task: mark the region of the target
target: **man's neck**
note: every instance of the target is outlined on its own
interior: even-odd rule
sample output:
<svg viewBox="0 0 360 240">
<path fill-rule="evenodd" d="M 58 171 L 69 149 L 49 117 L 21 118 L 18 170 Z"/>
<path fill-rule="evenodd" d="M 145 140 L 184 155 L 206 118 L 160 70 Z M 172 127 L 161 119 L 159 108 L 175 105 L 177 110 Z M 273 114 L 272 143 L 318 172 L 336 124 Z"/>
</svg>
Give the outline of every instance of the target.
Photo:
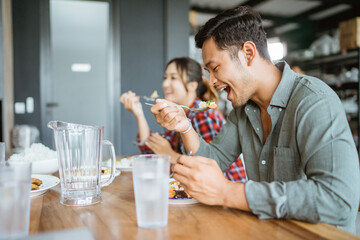
<svg viewBox="0 0 360 240">
<path fill-rule="evenodd" d="M 269 105 L 273 95 L 280 82 L 282 76 L 282 72 L 273 64 L 262 59 L 256 67 L 256 73 L 255 77 L 257 84 L 257 91 L 251 99 L 262 109 L 266 111 Z"/>
</svg>

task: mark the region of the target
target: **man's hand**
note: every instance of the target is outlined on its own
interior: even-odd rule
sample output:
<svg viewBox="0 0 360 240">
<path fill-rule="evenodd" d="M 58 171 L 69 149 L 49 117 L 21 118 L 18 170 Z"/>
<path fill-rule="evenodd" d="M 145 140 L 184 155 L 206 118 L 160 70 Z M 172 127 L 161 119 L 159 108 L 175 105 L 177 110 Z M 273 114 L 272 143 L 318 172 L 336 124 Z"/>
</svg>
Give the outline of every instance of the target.
<svg viewBox="0 0 360 240">
<path fill-rule="evenodd" d="M 221 170 L 217 164 L 213 159 L 206 158 L 198 156 L 187 156 L 183 155 L 178 159 L 178 163 L 174 165 L 173 170 L 175 174 L 173 176 L 176 180 L 180 181 L 185 188 L 188 193 L 200 202 L 211 205 L 224 205 L 223 197 L 224 193 L 225 186 L 230 183 L 224 176 Z"/>
<path fill-rule="evenodd" d="M 172 148 L 169 142 L 163 137 L 157 133 L 152 133 L 148 138 L 145 143 L 154 153 L 159 154 L 164 154 L 172 156 L 171 157 L 170 163 L 175 164 L 177 159 L 180 155 L 180 154 L 175 152 Z"/>
<path fill-rule="evenodd" d="M 136 116 L 134 117 L 139 117 L 143 115 L 143 112 L 142 105 L 140 102 L 140 97 L 138 96 L 133 92 L 132 91 L 128 91 L 128 92 L 122 94 L 120 98 L 120 102 L 124 105 L 125 109 L 129 110 L 131 112 Z"/>
<path fill-rule="evenodd" d="M 245 184 L 241 183 L 231 182 L 225 178 L 221 170 L 215 161 L 216 160 L 198 156 L 187 156 L 183 155 L 178 159 L 178 163 L 174 165 L 173 170 L 175 174 L 173 176 L 176 180 L 180 181 L 188 193 L 197 200 L 205 204 L 212 205 L 219 205 L 243 210 L 247 211 L 251 211 L 247 202 L 245 191 Z"/>
<path fill-rule="evenodd" d="M 155 115 L 157 123 L 161 125 L 163 127 L 170 131 L 182 132 L 186 131 L 189 127 L 191 123 L 189 122 L 183 109 L 179 107 L 167 107 L 170 105 L 177 105 L 174 103 L 170 102 L 163 99 L 157 99 L 155 105 L 150 108 L 151 112 Z"/>
</svg>

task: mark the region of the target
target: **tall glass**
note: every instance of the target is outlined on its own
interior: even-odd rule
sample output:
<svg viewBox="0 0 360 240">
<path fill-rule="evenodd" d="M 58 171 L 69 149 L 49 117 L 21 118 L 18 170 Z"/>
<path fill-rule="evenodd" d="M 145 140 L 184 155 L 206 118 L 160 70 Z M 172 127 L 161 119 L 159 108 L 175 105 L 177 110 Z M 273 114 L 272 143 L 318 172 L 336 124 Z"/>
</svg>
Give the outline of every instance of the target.
<svg viewBox="0 0 360 240">
<path fill-rule="evenodd" d="M 5 156 L 5 144 L 4 142 L 0 142 L 0 165 L 5 164 L 5 159 L 6 161 Z"/>
<path fill-rule="evenodd" d="M 102 201 L 101 194 L 101 187 L 109 185 L 114 180 L 115 174 L 115 163 L 116 159 L 114 147 L 111 142 L 103 139 L 104 127 L 91 126 L 69 123 L 58 121 L 50 121 L 47 126 L 53 129 L 59 164 L 59 171 L 61 186 L 61 196 L 60 203 L 71 206 L 83 206 L 97 203 Z M 102 157 L 102 146 L 104 143 L 110 147 L 112 159 L 111 164 L 111 177 L 105 182 L 101 183 Z"/>
<path fill-rule="evenodd" d="M 146 228 L 158 228 L 166 226 L 168 221 L 168 202 L 169 180 L 170 160 L 170 156 L 166 155 L 160 155 L 150 154 L 148 155 L 138 155 L 133 157 L 133 178 L 135 198 L 137 221 L 139 227 Z"/>
<path fill-rule="evenodd" d="M 31 162 L 13 162 L 0 165 L 0 239 L 14 239 L 26 237 L 29 233 L 30 207 L 31 176 Z"/>
</svg>

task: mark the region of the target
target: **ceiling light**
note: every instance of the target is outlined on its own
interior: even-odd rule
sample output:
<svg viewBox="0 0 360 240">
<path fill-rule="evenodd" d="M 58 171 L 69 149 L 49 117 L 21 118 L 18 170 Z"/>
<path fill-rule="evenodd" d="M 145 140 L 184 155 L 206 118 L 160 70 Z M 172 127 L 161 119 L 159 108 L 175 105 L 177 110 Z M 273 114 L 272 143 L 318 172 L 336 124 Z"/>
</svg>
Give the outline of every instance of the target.
<svg viewBox="0 0 360 240">
<path fill-rule="evenodd" d="M 299 24 L 297 23 L 287 23 L 289 24 L 282 25 L 274 29 L 275 33 L 277 34 L 281 34 L 295 29 L 299 27 Z"/>
<path fill-rule="evenodd" d="M 190 5 L 193 6 L 208 8 L 219 9 L 228 9 L 233 8 L 247 2 L 247 0 L 228 0 L 224 1 L 214 0 L 190 0 Z"/>
<path fill-rule="evenodd" d="M 309 16 L 309 19 L 314 20 L 319 20 L 335 14 L 346 10 L 351 8 L 351 6 L 347 4 L 340 4 L 333 7 L 317 13 L 313 14 Z"/>
<path fill-rule="evenodd" d="M 274 25 L 274 22 L 270 20 L 266 19 L 262 19 L 262 24 L 264 28 L 266 28 L 270 27 Z"/>
<path fill-rule="evenodd" d="M 275 16 L 288 17 L 292 17 L 298 15 L 311 9 L 321 5 L 321 1 L 296 0 L 271 0 L 267 1 L 264 1 L 253 8 L 261 14 L 266 14 Z"/>
</svg>

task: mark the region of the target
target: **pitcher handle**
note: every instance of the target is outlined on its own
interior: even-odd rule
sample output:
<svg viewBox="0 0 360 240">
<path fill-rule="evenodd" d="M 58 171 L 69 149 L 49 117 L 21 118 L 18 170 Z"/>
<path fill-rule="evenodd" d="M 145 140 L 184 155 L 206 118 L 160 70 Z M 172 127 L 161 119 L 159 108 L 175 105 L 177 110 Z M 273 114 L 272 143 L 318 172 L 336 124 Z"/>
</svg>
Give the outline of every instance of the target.
<svg viewBox="0 0 360 240">
<path fill-rule="evenodd" d="M 111 157 L 111 174 L 109 179 L 103 183 L 102 182 L 101 187 L 104 187 L 110 185 L 113 181 L 115 177 L 116 165 L 116 157 L 114 148 L 113 144 L 109 141 L 108 140 L 104 140 L 101 142 L 105 145 L 108 145 L 110 147 Z"/>
</svg>

